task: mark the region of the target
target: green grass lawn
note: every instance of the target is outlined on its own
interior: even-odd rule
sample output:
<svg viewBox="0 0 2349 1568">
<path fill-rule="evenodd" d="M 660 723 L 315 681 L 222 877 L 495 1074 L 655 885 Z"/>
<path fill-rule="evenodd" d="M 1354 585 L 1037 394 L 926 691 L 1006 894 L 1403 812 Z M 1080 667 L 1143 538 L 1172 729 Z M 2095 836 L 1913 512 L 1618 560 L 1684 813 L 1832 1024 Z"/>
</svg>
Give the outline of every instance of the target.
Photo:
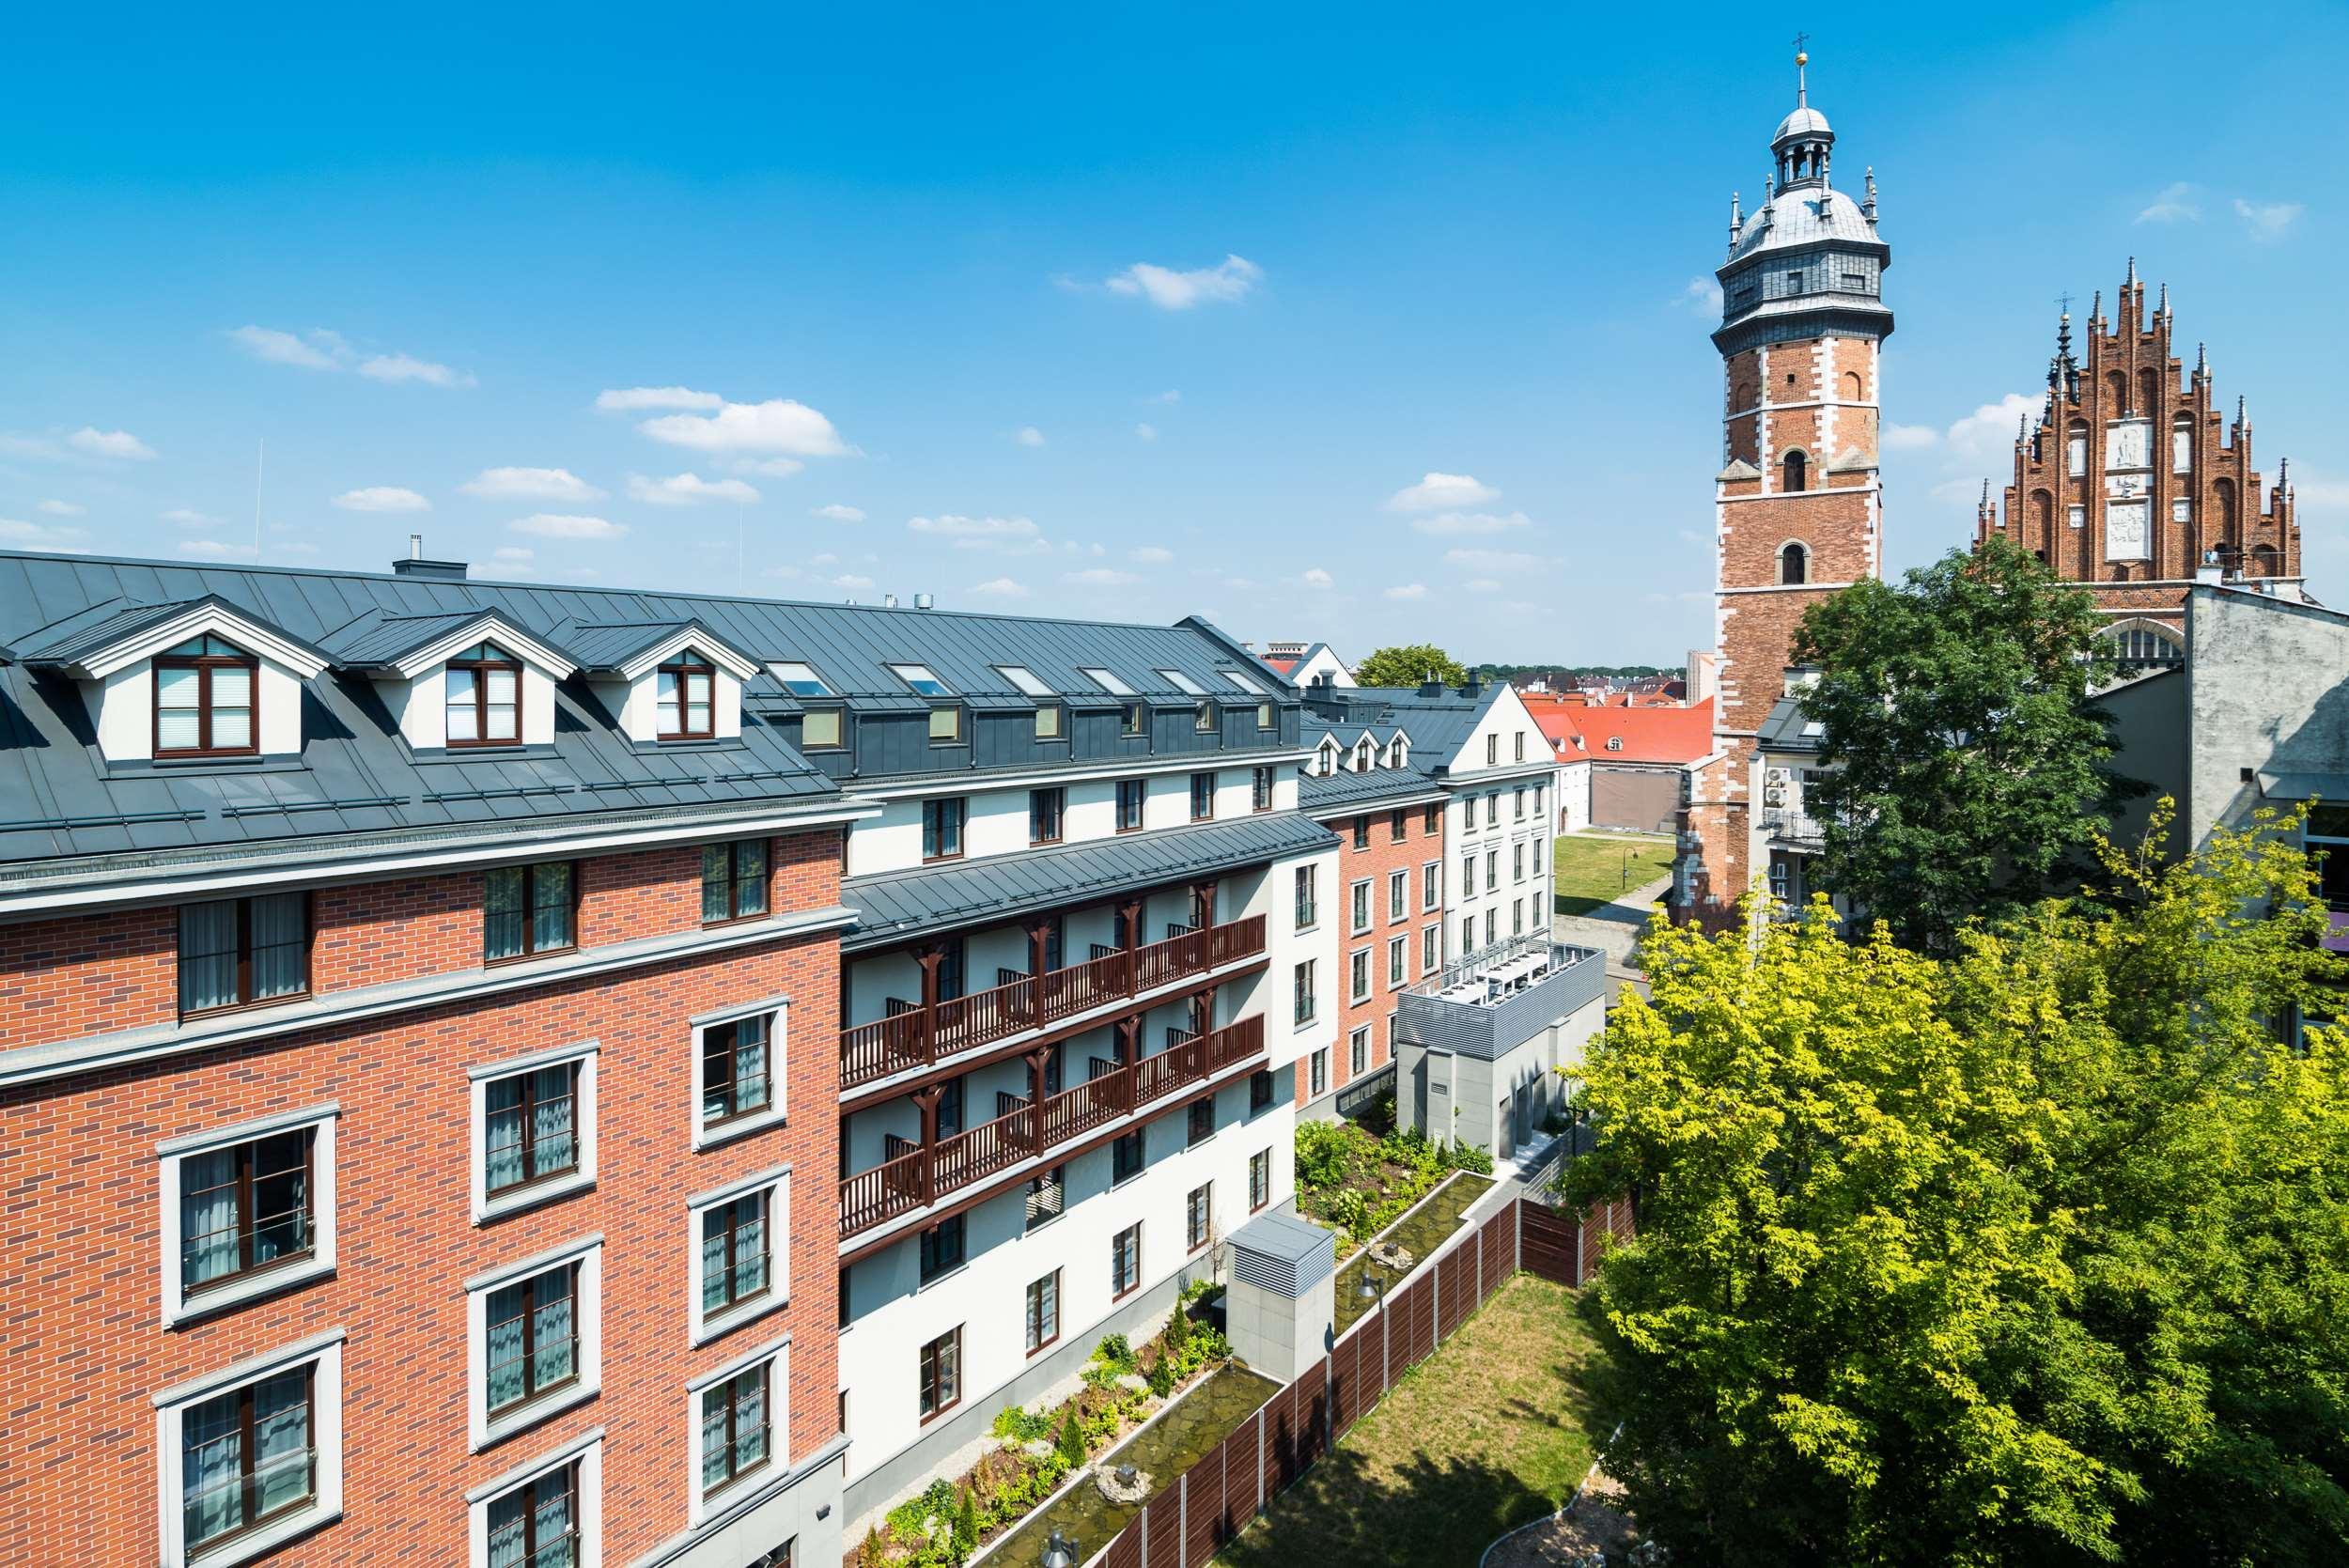
<svg viewBox="0 0 2349 1568">
<path fill-rule="evenodd" d="M 1554 908 L 1558 914 L 1583 914 L 1670 873 L 1673 848 L 1671 839 L 1607 834 L 1575 834 L 1555 839 Z"/>
<path fill-rule="evenodd" d="M 1475 1566 L 1486 1544 L 1507 1529 L 1548 1514 L 1572 1495 L 1592 1462 L 1597 1423 L 1590 1377 L 1598 1354 L 1580 1317 L 1575 1292 L 1522 1273 L 1507 1283 L 1429 1358 L 1408 1373 L 1373 1411 L 1217 1559 L 1237 1568 Z"/>
</svg>

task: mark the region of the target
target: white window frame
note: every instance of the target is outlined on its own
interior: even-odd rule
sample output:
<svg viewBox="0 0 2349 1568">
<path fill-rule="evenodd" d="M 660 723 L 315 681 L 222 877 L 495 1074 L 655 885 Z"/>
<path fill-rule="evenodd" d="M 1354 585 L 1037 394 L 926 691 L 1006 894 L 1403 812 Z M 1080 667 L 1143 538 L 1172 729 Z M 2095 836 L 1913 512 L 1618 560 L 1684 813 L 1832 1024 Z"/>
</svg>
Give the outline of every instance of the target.
<svg viewBox="0 0 2349 1568">
<path fill-rule="evenodd" d="M 1387 944 L 1388 974 L 1387 988 L 1391 990 L 1400 989 L 1408 983 L 1410 978 L 1408 946 L 1410 939 L 1408 932 L 1390 938 Z"/>
<path fill-rule="evenodd" d="M 689 1529 L 696 1529 L 738 1513 L 746 1501 L 760 1497 L 791 1473 L 790 1452 L 789 1352 L 793 1336 L 786 1334 L 688 1382 L 685 1390 L 685 1452 Z M 769 1458 L 767 1470 L 755 1483 L 738 1490 L 731 1482 L 716 1494 L 705 1496 L 702 1479 L 702 1397 L 707 1390 L 765 1362 L 771 1363 L 768 1374 Z"/>
<path fill-rule="evenodd" d="M 336 1268 L 334 1134 L 339 1107 L 332 1102 L 163 1141 L 156 1149 L 159 1163 L 161 1299 L 162 1322 L 167 1327 L 209 1316 L 250 1300 L 332 1275 Z M 260 1272 L 202 1293 L 192 1301 L 184 1295 L 181 1251 L 181 1172 L 186 1159 L 261 1138 L 305 1128 L 316 1129 L 311 1162 L 311 1207 L 317 1234 L 311 1261 Z"/>
<path fill-rule="evenodd" d="M 1410 911 L 1408 897 L 1408 868 L 1397 868 L 1388 874 L 1388 904 L 1387 924 L 1393 924 L 1407 919 Z"/>
<path fill-rule="evenodd" d="M 1348 987 L 1350 1003 L 1360 1003 L 1369 999 L 1374 990 L 1372 958 L 1373 950 L 1369 945 L 1352 950 L 1348 959 Z"/>
<path fill-rule="evenodd" d="M 1350 934 L 1363 934 L 1371 930 L 1375 923 L 1375 908 L 1372 897 L 1373 878 L 1353 879 L 1349 884 L 1348 895 L 1349 903 L 1348 921 Z"/>
<path fill-rule="evenodd" d="M 1421 973 L 1424 974 L 1433 972 L 1441 966 L 1441 924 L 1438 923 L 1423 927 L 1421 943 L 1422 956 Z"/>
<path fill-rule="evenodd" d="M 472 1220 L 476 1226 L 595 1187 L 597 1164 L 597 1073 L 600 1042 L 592 1038 L 470 1070 L 471 1185 Z M 486 1188 L 487 1131 L 487 1088 L 490 1082 L 521 1073 L 574 1062 L 580 1063 L 574 1107 L 575 1129 L 582 1142 L 578 1171 L 560 1180 L 532 1183 L 492 1197 Z"/>
<path fill-rule="evenodd" d="M 150 1396 L 156 1411 L 160 1561 L 167 1568 L 223 1568 L 264 1556 L 288 1541 L 341 1517 L 343 1499 L 341 1354 L 347 1331 L 338 1328 L 250 1358 Z M 318 1458 L 313 1503 L 252 1531 L 191 1555 L 185 1539 L 183 1431 L 188 1409 L 209 1399 L 313 1362 L 311 1440 Z"/>
<path fill-rule="evenodd" d="M 787 994 L 699 1015 L 689 1019 L 692 1055 L 690 1111 L 693 1149 L 702 1150 L 722 1145 L 787 1123 L 786 1077 L 783 1070 L 790 999 Z M 703 1115 L 706 1063 L 705 1037 L 708 1030 L 761 1015 L 770 1015 L 768 1048 L 769 1055 L 770 1105 L 765 1110 L 726 1122 L 712 1129 Z"/>
<path fill-rule="evenodd" d="M 786 1164 L 740 1179 L 688 1200 L 688 1319 L 691 1343 L 698 1348 L 788 1305 L 791 1283 L 789 1275 L 790 1230 L 789 1179 L 793 1166 Z M 703 1312 L 704 1263 L 702 1222 L 708 1210 L 763 1192 L 768 1197 L 769 1289 L 759 1297 L 724 1309 L 713 1316 Z"/>
<path fill-rule="evenodd" d="M 602 1235 L 598 1232 L 465 1281 L 466 1307 L 467 1400 L 470 1452 L 478 1452 L 556 1414 L 598 1397 L 600 1389 Z M 487 1405 L 487 1302 L 490 1293 L 529 1277 L 577 1263 L 573 1300 L 578 1327 L 578 1376 L 571 1385 L 491 1418 Z"/>
<path fill-rule="evenodd" d="M 1425 862 L 1423 867 L 1423 900 L 1421 908 L 1422 913 L 1440 908 L 1442 898 L 1441 878 L 1441 860 Z"/>
<path fill-rule="evenodd" d="M 465 1494 L 468 1510 L 468 1568 L 489 1568 L 489 1521 L 491 1505 L 511 1491 L 576 1462 L 580 1470 L 573 1498 L 578 1521 L 579 1548 L 578 1568 L 601 1568 L 601 1491 L 604 1428 L 599 1426 Z"/>
<path fill-rule="evenodd" d="M 1359 1076 L 1369 1071 L 1373 1032 L 1372 1026 L 1365 1024 L 1352 1029 L 1348 1035 L 1350 1075 Z"/>
</svg>

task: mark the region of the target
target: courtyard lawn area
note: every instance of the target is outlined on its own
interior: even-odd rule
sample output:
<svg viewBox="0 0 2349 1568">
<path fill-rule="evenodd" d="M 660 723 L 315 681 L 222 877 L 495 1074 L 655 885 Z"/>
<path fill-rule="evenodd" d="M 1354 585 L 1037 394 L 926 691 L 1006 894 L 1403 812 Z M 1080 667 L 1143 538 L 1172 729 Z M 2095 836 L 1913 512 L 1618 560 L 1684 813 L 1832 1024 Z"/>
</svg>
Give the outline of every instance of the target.
<svg viewBox="0 0 2349 1568">
<path fill-rule="evenodd" d="M 1430 1358 L 1404 1376 L 1375 1410 L 1216 1560 L 1237 1568 L 1293 1568 L 1299 1564 L 1475 1568 L 1486 1546 L 1504 1530 L 1548 1514 L 1573 1494 L 1591 1464 L 1600 1423 L 1592 1379 L 1599 1355 L 1581 1318 L 1576 1292 L 1521 1273 L 1506 1283 Z"/>
<path fill-rule="evenodd" d="M 1670 838 L 1588 833 L 1561 836 L 1555 840 L 1554 912 L 1564 915 L 1581 915 L 1670 874 L 1674 844 Z"/>
</svg>

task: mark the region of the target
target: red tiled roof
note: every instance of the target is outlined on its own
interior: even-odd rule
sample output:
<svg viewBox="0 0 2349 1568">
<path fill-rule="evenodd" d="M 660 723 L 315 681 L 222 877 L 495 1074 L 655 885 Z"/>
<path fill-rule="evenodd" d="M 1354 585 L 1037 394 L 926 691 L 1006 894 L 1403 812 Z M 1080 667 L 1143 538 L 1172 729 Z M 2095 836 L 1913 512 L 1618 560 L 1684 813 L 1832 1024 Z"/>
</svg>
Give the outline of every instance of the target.
<svg viewBox="0 0 2349 1568">
<path fill-rule="evenodd" d="M 1287 658 L 1273 658 L 1268 657 L 1263 661 L 1275 671 L 1284 675 L 1292 674 L 1302 660 L 1299 659 Z"/>
<path fill-rule="evenodd" d="M 1681 765 L 1698 760 L 1711 751 L 1714 706 L 1710 698 L 1693 706 L 1642 705 L 1635 706 L 1528 702 L 1529 709 L 1553 744 L 1563 738 L 1569 750 L 1563 754 L 1593 759 Z M 1609 738 L 1620 738 L 1620 750 L 1608 749 Z M 1583 743 L 1579 753 L 1571 749 L 1578 735 Z"/>
</svg>

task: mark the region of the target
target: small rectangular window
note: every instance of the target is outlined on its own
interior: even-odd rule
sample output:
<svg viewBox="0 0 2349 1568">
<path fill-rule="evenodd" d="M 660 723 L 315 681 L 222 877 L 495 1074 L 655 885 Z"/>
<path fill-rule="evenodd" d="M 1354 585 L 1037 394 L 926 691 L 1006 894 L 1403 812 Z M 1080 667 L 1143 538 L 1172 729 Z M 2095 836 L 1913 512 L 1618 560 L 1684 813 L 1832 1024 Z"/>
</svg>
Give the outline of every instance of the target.
<svg viewBox="0 0 2349 1568">
<path fill-rule="evenodd" d="M 705 1319 L 716 1317 L 765 1296 L 770 1290 L 772 1237 L 770 1217 L 770 1191 L 764 1189 L 701 1210 L 700 1221 L 701 1270 L 701 1311 Z"/>
<path fill-rule="evenodd" d="M 767 667 L 770 675 L 793 695 L 802 697 L 833 695 L 832 691 L 818 674 L 805 661 L 769 661 Z"/>
<path fill-rule="evenodd" d="M 1371 1032 L 1371 1026 L 1361 1026 L 1349 1032 L 1349 1076 L 1358 1079 L 1367 1071 Z"/>
<path fill-rule="evenodd" d="M 1398 988 L 1405 984 L 1407 967 L 1408 937 L 1396 937 L 1390 939 L 1388 946 L 1388 970 L 1387 983 L 1390 989 Z"/>
<path fill-rule="evenodd" d="M 768 910 L 768 845 L 765 839 L 747 839 L 703 847 L 702 919 L 707 924 L 765 914 Z"/>
<path fill-rule="evenodd" d="M 1519 785 L 1513 788 L 1512 806 L 1513 820 L 1522 820 L 1526 813 L 1527 791 L 1525 786 Z"/>
<path fill-rule="evenodd" d="M 1139 778 L 1117 781 L 1115 805 L 1115 831 L 1128 832 L 1140 831 L 1144 825 L 1144 807 L 1146 797 L 1147 782 Z"/>
<path fill-rule="evenodd" d="M 536 1476 L 489 1500 L 486 1509 L 484 1534 L 487 1562 L 504 1568 L 537 1568 L 541 1565 L 567 1565 L 583 1561 L 580 1502 L 580 1464 L 576 1460 Z"/>
<path fill-rule="evenodd" d="M 1052 740 L 1061 738 L 1064 735 L 1063 707 L 1055 703 L 1045 703 L 1038 706 L 1034 713 L 1034 735 L 1037 740 Z"/>
<path fill-rule="evenodd" d="M 963 852 L 963 831 L 968 803 L 961 798 L 926 800 L 923 805 L 923 832 L 922 854 L 925 862 L 959 858 Z"/>
<path fill-rule="evenodd" d="M 1294 1022 L 1299 1025 L 1309 1023 L 1315 1017 L 1317 1007 L 1315 994 L 1315 961 L 1310 959 L 1295 965 L 1293 980 Z"/>
<path fill-rule="evenodd" d="M 1212 1232 L 1212 1184 L 1208 1183 L 1191 1190 L 1187 1197 L 1187 1249 L 1194 1252 L 1206 1245 Z"/>
<path fill-rule="evenodd" d="M 927 735 L 931 745 L 958 744 L 962 737 L 962 708 L 957 705 L 946 704 L 932 706 L 928 712 Z"/>
<path fill-rule="evenodd" d="M 1423 865 L 1423 910 L 1431 910 L 1439 907 L 1441 901 L 1441 862 L 1437 861 L 1429 861 Z"/>
<path fill-rule="evenodd" d="M 1260 1070 L 1251 1074 L 1249 1081 L 1250 1093 L 1250 1104 L 1249 1112 L 1252 1116 L 1270 1107 L 1274 1101 L 1275 1088 L 1274 1075 L 1268 1070 Z"/>
<path fill-rule="evenodd" d="M 689 648 L 656 669 L 656 736 L 661 739 L 701 739 L 714 737 L 715 690 L 715 667 Z"/>
<path fill-rule="evenodd" d="M 915 694 L 926 697 L 953 695 L 952 691 L 926 665 L 915 663 L 903 664 L 892 664 L 887 667 L 901 679 Z"/>
<path fill-rule="evenodd" d="M 484 961 L 491 962 L 572 948 L 576 945 L 574 866 L 569 862 L 550 862 L 522 866 L 495 868 L 485 873 L 484 926 Z"/>
<path fill-rule="evenodd" d="M 1371 901 L 1371 883 L 1368 877 L 1352 882 L 1349 889 L 1350 897 L 1351 929 L 1354 933 L 1366 932 L 1372 924 Z"/>
<path fill-rule="evenodd" d="M 1365 850 L 1369 847 L 1370 831 L 1370 820 L 1367 815 L 1358 815 L 1350 820 L 1351 847 L 1356 850 Z"/>
<path fill-rule="evenodd" d="M 1423 809 L 1423 833 L 1430 835 L 1439 833 L 1441 829 L 1442 806 L 1440 802 L 1430 802 Z"/>
<path fill-rule="evenodd" d="M 1309 1094 L 1317 1097 L 1327 1093 L 1329 1085 L 1329 1051 L 1327 1047 L 1312 1051 L 1309 1061 Z"/>
<path fill-rule="evenodd" d="M 941 1220 L 922 1234 L 919 1250 L 919 1276 L 921 1283 L 926 1286 L 941 1277 L 959 1268 L 965 1261 L 965 1224 L 963 1216 L 956 1215 Z"/>
<path fill-rule="evenodd" d="M 1274 704 L 1268 702 L 1257 705 L 1256 719 L 1257 727 L 1260 732 L 1273 731 L 1278 728 L 1277 711 Z"/>
<path fill-rule="evenodd" d="M 1194 731 L 1201 734 L 1215 734 L 1218 729 L 1217 710 L 1212 703 L 1203 702 L 1196 706 L 1194 716 Z"/>
<path fill-rule="evenodd" d="M 702 1117 L 705 1129 L 769 1110 L 772 1103 L 770 1031 L 773 1014 L 761 1013 L 708 1026 L 702 1031 Z"/>
<path fill-rule="evenodd" d="M 1521 730 L 1515 733 L 1513 737 L 1514 746 L 1514 760 L 1520 762 L 1525 759 L 1526 744 L 1526 734 Z"/>
<path fill-rule="evenodd" d="M 310 908 L 308 893 L 292 893 L 181 905 L 179 911 L 178 970 L 179 1011 L 184 1016 L 303 996 L 309 994 Z"/>
<path fill-rule="evenodd" d="M 1144 1166 L 1144 1138 L 1140 1128 L 1117 1137 L 1112 1145 L 1112 1184 L 1122 1183 L 1140 1173 Z"/>
<path fill-rule="evenodd" d="M 316 1368 L 306 1363 L 188 1406 L 180 1417 L 182 1529 L 186 1550 L 191 1557 L 217 1543 L 312 1506 L 318 1497 L 315 1433 L 320 1421 L 315 1405 Z"/>
<path fill-rule="evenodd" d="M 1472 852 L 1463 855 L 1461 863 L 1462 898 L 1473 897 L 1476 893 L 1476 858 Z"/>
<path fill-rule="evenodd" d="M 1488 828 L 1496 826 L 1499 818 L 1499 791 L 1494 791 L 1485 796 L 1485 825 Z"/>
<path fill-rule="evenodd" d="M 1274 800 L 1275 772 L 1270 766 L 1258 766 L 1252 770 L 1252 809 L 1258 814 L 1272 810 Z"/>
<path fill-rule="evenodd" d="M 1488 766 L 1497 765 L 1499 760 L 1499 737 L 1497 733 L 1486 735 L 1486 761 Z"/>
<path fill-rule="evenodd" d="M 1371 963 L 1370 949 L 1364 948 L 1353 952 L 1349 956 L 1349 1001 L 1356 1002 L 1365 1001 L 1371 992 Z"/>
<path fill-rule="evenodd" d="M 1060 1270 L 1055 1270 L 1026 1286 L 1024 1323 L 1026 1351 L 1031 1356 L 1056 1342 L 1059 1336 L 1059 1302 Z"/>
<path fill-rule="evenodd" d="M 836 750 L 843 747 L 843 713 L 839 708 L 808 709 L 801 718 L 801 747 L 803 751 Z"/>
<path fill-rule="evenodd" d="M 1133 689 L 1122 679 L 1105 668 L 1094 667 L 1081 668 L 1080 673 L 1085 675 L 1103 691 L 1111 694 L 1123 697 L 1129 697 L 1135 694 Z"/>
<path fill-rule="evenodd" d="M 1295 910 L 1295 928 L 1301 931 L 1311 927 L 1317 922 L 1317 867 L 1308 865 L 1296 868 L 1294 875 Z"/>
<path fill-rule="evenodd" d="M 1252 1212 L 1263 1209 L 1269 1203 L 1271 1150 L 1268 1149 L 1257 1152 L 1251 1157 L 1249 1165 L 1250 1204 Z"/>
<path fill-rule="evenodd" d="M 166 1178 L 167 1202 L 175 1186 L 178 1250 L 176 1291 L 165 1294 L 166 1317 L 178 1316 L 174 1298 L 190 1310 L 207 1306 L 224 1293 L 244 1296 L 241 1288 L 266 1276 L 286 1277 L 306 1272 L 321 1258 L 318 1169 L 321 1128 L 327 1131 L 326 1157 L 331 1159 L 331 1115 L 319 1122 L 177 1157 Z"/>
<path fill-rule="evenodd" d="M 1405 918 L 1408 907 L 1408 870 L 1396 870 L 1389 874 L 1387 919 L 1392 923 Z"/>
<path fill-rule="evenodd" d="M 701 1397 L 701 1478 L 705 1498 L 766 1466 L 770 1457 L 771 1423 L 770 1408 L 771 1360 L 764 1360 L 703 1390 Z"/>
<path fill-rule="evenodd" d="M 1033 789 L 1030 793 L 1030 841 L 1032 846 L 1056 844 L 1062 841 L 1066 808 L 1066 790 L 1061 786 Z"/>
<path fill-rule="evenodd" d="M 1193 821 L 1211 820 L 1215 814 L 1215 793 L 1217 775 L 1212 772 L 1198 772 L 1190 776 L 1190 816 Z"/>
<path fill-rule="evenodd" d="M 1430 924 L 1423 929 L 1421 944 L 1421 968 L 1423 974 L 1438 969 L 1440 959 L 1440 924 Z"/>
<path fill-rule="evenodd" d="M 925 1421 L 957 1405 L 961 1399 L 960 1370 L 961 1329 L 960 1326 L 923 1345 L 918 1356 L 919 1414 Z"/>
<path fill-rule="evenodd" d="M 1146 705 L 1139 703 L 1127 703 L 1121 707 L 1121 735 L 1129 737 L 1138 737 L 1146 735 L 1148 730 L 1148 712 Z"/>
<path fill-rule="evenodd" d="M 1137 1222 L 1117 1233 L 1112 1241 L 1112 1298 L 1121 1298 L 1137 1288 L 1141 1281 L 1141 1224 Z"/>
<path fill-rule="evenodd" d="M 1049 697 L 1056 694 L 1053 690 L 1025 666 L 1005 664 L 995 667 L 1021 693 L 1034 697 Z"/>
<path fill-rule="evenodd" d="M 491 1198 L 541 1182 L 576 1173 L 583 1170 L 580 1094 L 584 1063 L 577 1059 L 490 1079 L 483 1086 L 483 1120 L 484 1191 Z"/>
<path fill-rule="evenodd" d="M 579 1262 L 568 1262 L 488 1293 L 484 1315 L 486 1356 L 486 1410 L 492 1421 L 537 1399 L 570 1386 L 580 1374 Z"/>
<path fill-rule="evenodd" d="M 1193 1147 L 1212 1137 L 1215 1129 L 1215 1100 L 1211 1095 L 1192 1102 L 1187 1109 L 1187 1147 Z"/>
</svg>

